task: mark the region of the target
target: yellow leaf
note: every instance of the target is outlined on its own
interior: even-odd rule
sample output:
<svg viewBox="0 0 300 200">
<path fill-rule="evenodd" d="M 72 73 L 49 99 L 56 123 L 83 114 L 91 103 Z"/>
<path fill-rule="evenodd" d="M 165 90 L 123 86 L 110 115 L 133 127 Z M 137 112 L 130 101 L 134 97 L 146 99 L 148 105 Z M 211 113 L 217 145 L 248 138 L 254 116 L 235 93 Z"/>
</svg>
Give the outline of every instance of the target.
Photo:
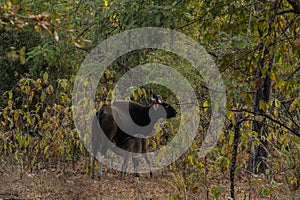
<svg viewBox="0 0 300 200">
<path fill-rule="evenodd" d="M 227 110 L 227 118 L 231 120 L 233 122 L 235 122 L 234 113 L 231 111 Z"/>
<path fill-rule="evenodd" d="M 245 154 L 244 157 L 245 160 L 249 160 L 249 154 Z"/>
<path fill-rule="evenodd" d="M 10 101 L 13 97 L 13 95 L 12 91 L 9 91 L 8 93 Z"/>
<path fill-rule="evenodd" d="M 193 163 L 193 157 L 189 155 L 187 158 L 192 165 Z"/>
<path fill-rule="evenodd" d="M 209 104 L 207 100 L 203 102 L 204 111 L 206 112 L 209 106 Z"/>
<path fill-rule="evenodd" d="M 34 27 L 35 31 L 39 33 L 41 30 L 40 26 L 36 25 Z"/>
<path fill-rule="evenodd" d="M 33 123 L 32 118 L 31 120 L 30 114 L 28 111 L 26 114 L 26 120 L 28 123 L 28 124 L 32 125 Z"/>
<path fill-rule="evenodd" d="M 134 92 L 133 91 L 132 95 L 135 101 L 139 100 L 138 99 L 138 94 Z"/>
<path fill-rule="evenodd" d="M 271 72 L 270 74 L 269 72 L 269 76 L 272 81 L 275 81 L 276 79 L 275 73 Z"/>
<path fill-rule="evenodd" d="M 25 92 L 28 97 L 30 94 L 31 87 L 30 86 L 26 86 L 25 91 Z"/>
<path fill-rule="evenodd" d="M 18 122 L 19 114 L 18 110 L 15 110 L 14 113 L 14 119 L 15 123 L 17 120 Z"/>
<path fill-rule="evenodd" d="M 39 90 L 41 89 L 41 81 L 42 83 L 41 79 L 37 79 L 34 84 L 34 85 L 38 91 Z"/>
<path fill-rule="evenodd" d="M 35 93 L 33 92 L 35 91 L 31 91 L 30 98 L 29 96 L 29 101 L 31 104 Z"/>
<path fill-rule="evenodd" d="M 259 104 L 259 108 L 263 110 L 263 111 L 267 111 L 267 105 L 265 101 L 261 100 L 260 100 Z"/>
<path fill-rule="evenodd" d="M 245 100 L 246 99 L 247 93 L 243 91 L 242 94 L 242 100 Z"/>
<path fill-rule="evenodd" d="M 252 102 L 252 98 L 251 94 L 247 93 L 246 99 L 246 103 L 249 104 L 253 103 Z"/>
<path fill-rule="evenodd" d="M 275 107 L 274 112 L 274 116 L 277 117 L 278 117 L 278 111 Z"/>
<path fill-rule="evenodd" d="M 53 93 L 54 89 L 53 89 L 52 85 L 49 85 L 46 90 L 49 95 Z"/>
<path fill-rule="evenodd" d="M 88 80 L 84 80 L 84 83 L 83 81 L 85 88 L 89 83 L 89 81 Z"/>
<path fill-rule="evenodd" d="M 105 7 L 109 7 L 107 6 L 109 5 L 108 0 L 104 0 L 104 3 Z"/>
</svg>

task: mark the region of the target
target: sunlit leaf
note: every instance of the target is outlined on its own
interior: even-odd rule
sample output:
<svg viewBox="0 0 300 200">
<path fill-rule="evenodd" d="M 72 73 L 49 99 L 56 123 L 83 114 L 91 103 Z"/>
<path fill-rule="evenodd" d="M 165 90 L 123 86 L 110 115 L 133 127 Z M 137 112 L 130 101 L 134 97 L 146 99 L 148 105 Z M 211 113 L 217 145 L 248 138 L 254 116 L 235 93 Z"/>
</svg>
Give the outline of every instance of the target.
<svg viewBox="0 0 300 200">
<path fill-rule="evenodd" d="M 53 94 L 54 90 L 52 85 L 49 85 L 46 90 L 48 92 L 46 93 L 50 95 L 51 94 Z"/>
<path fill-rule="evenodd" d="M 267 111 L 268 107 L 267 103 L 265 101 L 261 100 L 259 102 L 259 108 L 265 112 Z"/>
<path fill-rule="evenodd" d="M 275 81 L 276 79 L 275 73 L 271 72 L 270 74 L 269 72 L 269 76 L 272 81 Z"/>
<path fill-rule="evenodd" d="M 274 100 L 275 107 L 280 108 L 281 104 L 281 102 L 277 99 Z"/>
<path fill-rule="evenodd" d="M 21 64 L 25 64 L 26 62 L 26 48 L 27 47 L 23 46 L 20 51 L 20 62 Z"/>
<path fill-rule="evenodd" d="M 152 147 L 155 149 L 156 149 L 157 145 L 156 147 L 156 143 L 153 139 L 151 142 Z"/>
<path fill-rule="evenodd" d="M 46 84 L 48 84 L 48 80 L 49 76 L 47 72 L 46 71 L 43 75 L 43 82 Z"/>
<path fill-rule="evenodd" d="M 193 158 L 190 154 L 187 158 L 190 163 L 193 164 L 194 164 L 193 159 Z"/>
</svg>

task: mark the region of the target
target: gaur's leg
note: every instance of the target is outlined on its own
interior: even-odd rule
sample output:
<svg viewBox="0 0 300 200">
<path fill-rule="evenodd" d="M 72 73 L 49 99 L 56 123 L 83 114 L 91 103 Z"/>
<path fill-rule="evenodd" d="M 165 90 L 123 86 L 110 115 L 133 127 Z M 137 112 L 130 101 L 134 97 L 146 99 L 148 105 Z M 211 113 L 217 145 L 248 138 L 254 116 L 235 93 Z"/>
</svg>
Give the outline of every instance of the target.
<svg viewBox="0 0 300 200">
<path fill-rule="evenodd" d="M 121 179 L 124 178 L 126 171 L 127 173 L 127 168 L 129 156 L 123 156 L 124 162 L 123 160 L 122 170 L 120 174 L 120 177 Z"/>
<path fill-rule="evenodd" d="M 91 157 L 91 177 L 93 180 L 95 175 L 94 170 L 95 170 L 94 167 L 95 169 L 94 162 L 95 164 L 95 159 L 92 155 Z"/>
<path fill-rule="evenodd" d="M 102 162 L 100 161 L 98 161 L 98 179 L 100 180 L 102 177 Z"/>
<path fill-rule="evenodd" d="M 144 157 L 149 167 L 150 175 L 151 179 L 153 176 L 153 174 L 150 161 L 149 160 L 147 154 L 143 154 Z"/>
<path fill-rule="evenodd" d="M 139 174 L 137 172 L 138 164 L 139 166 L 138 159 L 134 156 L 132 156 L 132 158 L 134 169 L 134 177 L 139 177 Z"/>
<path fill-rule="evenodd" d="M 153 175 L 152 168 L 151 169 L 151 164 L 146 153 L 147 153 L 147 149 L 146 138 L 142 138 L 142 152 L 145 159 L 149 167 L 150 172 L 150 176 L 152 179 Z"/>
</svg>

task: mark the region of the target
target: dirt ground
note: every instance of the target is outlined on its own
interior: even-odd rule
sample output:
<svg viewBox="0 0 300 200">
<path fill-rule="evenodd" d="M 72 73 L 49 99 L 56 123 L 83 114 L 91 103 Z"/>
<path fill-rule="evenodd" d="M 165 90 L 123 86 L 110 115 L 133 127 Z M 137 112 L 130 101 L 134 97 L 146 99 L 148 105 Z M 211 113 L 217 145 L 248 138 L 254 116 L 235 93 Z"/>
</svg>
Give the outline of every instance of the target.
<svg viewBox="0 0 300 200">
<path fill-rule="evenodd" d="M 64 172 L 61 170 L 56 168 L 44 169 L 32 172 L 23 172 L 22 176 L 18 168 L 13 169 L 13 167 L 2 165 L 0 171 L 0 199 L 105 199 L 123 199 L 145 199 L 149 200 L 160 199 L 170 199 L 170 196 L 176 194 L 176 189 L 171 183 L 170 178 L 166 174 L 164 177 L 155 175 L 155 178 L 150 178 L 148 174 L 144 174 L 138 178 L 134 178 L 130 175 L 128 175 L 122 180 L 119 179 L 118 172 L 113 173 L 105 172 L 102 180 L 92 180 L 89 176 L 83 162 L 80 165 L 76 166 L 75 170 L 68 169 Z"/>
<path fill-rule="evenodd" d="M 36 170 L 32 172 L 25 172 L 21 173 L 18 167 L 7 164 L 0 163 L 0 199 L 77 199 L 82 199 L 125 200 L 130 199 L 153 200 L 160 199 L 164 200 L 169 199 L 175 200 L 180 199 L 206 199 L 206 190 L 202 188 L 196 192 L 192 191 L 181 191 L 174 181 L 170 173 L 154 172 L 154 178 L 150 178 L 148 174 L 142 174 L 140 178 L 133 178 L 130 174 L 120 181 L 118 172 L 109 172 L 104 168 L 104 176 L 102 180 L 92 180 L 87 172 L 87 161 L 77 163 L 74 168 L 69 166 L 64 170 L 60 167 L 55 167 L 46 169 Z M 227 179 L 221 176 L 216 174 L 216 184 L 220 184 L 226 186 L 219 199 L 229 199 L 229 183 Z M 236 199 L 275 199 L 271 197 L 265 198 L 261 198 L 256 195 L 252 195 L 252 198 L 246 197 L 242 195 L 243 185 L 245 185 L 245 180 L 240 180 L 236 187 L 238 193 Z M 282 196 L 278 199 L 300 199 L 300 197 Z M 213 199 L 211 195 L 209 199 Z"/>
</svg>

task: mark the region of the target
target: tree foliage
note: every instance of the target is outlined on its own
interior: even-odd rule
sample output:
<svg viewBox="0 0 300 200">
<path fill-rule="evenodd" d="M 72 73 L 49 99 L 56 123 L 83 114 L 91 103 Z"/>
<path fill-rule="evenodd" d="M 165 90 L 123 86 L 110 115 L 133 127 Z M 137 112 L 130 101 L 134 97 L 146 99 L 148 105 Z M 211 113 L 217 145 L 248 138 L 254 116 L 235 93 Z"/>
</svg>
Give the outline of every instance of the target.
<svg viewBox="0 0 300 200">
<path fill-rule="evenodd" d="M 2 161 L 11 156 L 26 169 L 30 169 L 40 162 L 74 161 L 85 156 L 85 151 L 77 135 L 72 121 L 71 106 L 71 94 L 74 77 L 86 55 L 98 44 L 117 33 L 140 27 L 163 27 L 182 32 L 195 40 L 205 47 L 216 63 L 226 86 L 227 97 L 226 126 L 217 146 L 203 159 L 199 158 L 197 153 L 210 121 L 210 103 L 208 90 L 200 74 L 195 71 L 189 62 L 171 53 L 153 49 L 145 49 L 131 52 L 118 58 L 104 73 L 99 82 L 96 99 L 100 103 L 110 99 L 112 90 L 116 82 L 124 73 L 138 65 L 150 62 L 157 62 L 171 66 L 187 78 L 195 91 L 201 105 L 199 135 L 192 146 L 186 154 L 169 167 L 173 173 L 180 195 L 187 189 L 196 193 L 205 188 L 207 196 L 211 195 L 217 199 L 228 185 L 214 184 L 215 172 L 223 173 L 225 177 L 230 173 L 230 181 L 234 183 L 236 174 L 240 173 L 249 178 L 248 188 L 258 188 L 258 196 L 281 197 L 299 192 L 300 182 L 300 116 L 300 81 L 300 5 L 299 0 L 241 1 L 216 0 L 210 1 L 175 0 L 131 1 L 100 0 L 90 1 L 77 0 L 71 1 L 58 0 L 54 1 L 5 0 L 0 3 L 0 39 L 1 43 L 0 56 L 0 153 Z M 168 89 L 152 84 L 132 90 L 132 99 L 147 104 L 149 93 L 158 92 L 172 104 L 177 103 L 176 98 Z M 168 124 L 162 132 L 149 140 L 149 145 L 153 150 L 159 148 L 176 134 L 178 125 L 174 120 Z M 255 173 L 265 173 L 273 182 L 260 182 Z M 246 196 L 251 194 L 246 187 L 238 189 Z M 235 198 L 234 184 L 231 184 L 231 197 Z"/>
</svg>

